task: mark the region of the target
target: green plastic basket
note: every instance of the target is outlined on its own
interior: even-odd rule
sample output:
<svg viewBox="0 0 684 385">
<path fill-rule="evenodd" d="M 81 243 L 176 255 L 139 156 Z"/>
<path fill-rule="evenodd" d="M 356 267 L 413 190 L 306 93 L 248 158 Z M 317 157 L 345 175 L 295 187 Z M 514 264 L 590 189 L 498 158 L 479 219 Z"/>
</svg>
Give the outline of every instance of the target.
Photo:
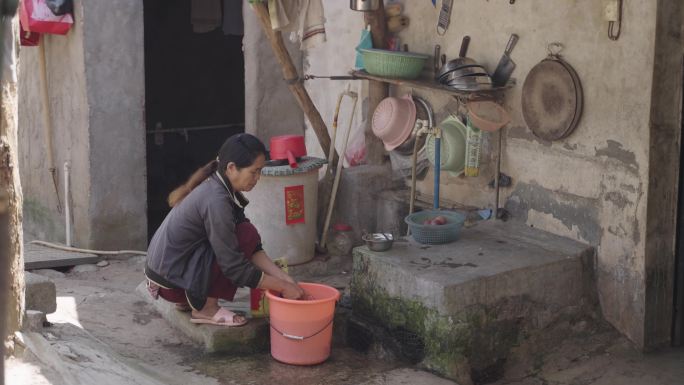
<svg viewBox="0 0 684 385">
<path fill-rule="evenodd" d="M 365 70 L 372 75 L 394 78 L 409 79 L 414 79 L 419 76 L 429 56 L 427 55 L 406 52 L 375 49 L 365 49 L 361 48 L 357 50 L 362 53 Z"/>
</svg>

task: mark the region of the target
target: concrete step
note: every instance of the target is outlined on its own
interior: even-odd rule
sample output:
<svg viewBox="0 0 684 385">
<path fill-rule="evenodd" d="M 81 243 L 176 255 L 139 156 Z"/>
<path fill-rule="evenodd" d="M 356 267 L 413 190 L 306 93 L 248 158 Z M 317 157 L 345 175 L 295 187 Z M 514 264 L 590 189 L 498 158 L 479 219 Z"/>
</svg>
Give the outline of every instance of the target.
<svg viewBox="0 0 684 385">
<path fill-rule="evenodd" d="M 210 325 L 200 325 L 190 322 L 190 313 L 177 311 L 174 304 L 160 298 L 157 300 L 153 299 L 147 290 L 146 282 L 142 282 L 136 289 L 137 293 L 147 302 L 152 304 L 167 322 L 199 344 L 208 352 L 241 353 L 251 353 L 267 351 L 269 344 L 269 329 L 267 321 L 262 318 L 250 319 L 246 325 L 239 327 L 225 327 Z"/>
<path fill-rule="evenodd" d="M 25 302 L 27 310 L 34 310 L 49 314 L 55 312 L 56 308 L 56 288 L 54 283 L 50 278 L 29 272 L 25 272 Z"/>
<path fill-rule="evenodd" d="M 373 253 L 364 246 L 355 249 L 351 290 L 353 314 L 383 328 L 403 350 L 411 351 L 413 361 L 420 361 L 428 368 L 464 384 L 500 369 L 511 347 L 517 344 L 527 330 L 544 328 L 559 317 L 569 317 L 596 303 L 592 265 L 594 252 L 591 247 L 519 224 L 488 221 L 462 231 L 460 240 L 450 244 L 434 246 L 420 245 L 412 241 L 396 242 L 390 251 Z"/>
<path fill-rule="evenodd" d="M 169 324 L 202 346 L 208 352 L 235 354 L 266 352 L 270 349 L 270 330 L 268 318 L 250 318 L 246 325 L 239 327 L 225 327 L 210 325 L 200 325 L 190 322 L 190 313 L 177 311 L 174 304 L 161 299 L 154 300 L 149 293 L 145 281 L 137 286 L 136 291 L 145 301 L 153 305 L 154 307 Z M 333 325 L 333 346 L 340 346 L 345 345 L 347 321 L 350 314 L 349 310 L 337 305 Z M 220 305 L 235 311 L 241 311 L 249 316 L 249 303 L 238 301 L 234 302 L 220 301 Z M 245 290 L 240 288 L 238 293 Z"/>
</svg>

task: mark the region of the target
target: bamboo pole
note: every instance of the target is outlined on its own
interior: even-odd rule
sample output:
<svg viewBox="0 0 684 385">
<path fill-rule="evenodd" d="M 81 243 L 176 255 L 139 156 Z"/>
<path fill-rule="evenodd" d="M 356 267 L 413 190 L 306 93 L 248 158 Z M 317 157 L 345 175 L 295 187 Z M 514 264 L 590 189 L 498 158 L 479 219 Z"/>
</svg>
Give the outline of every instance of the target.
<svg viewBox="0 0 684 385">
<path fill-rule="evenodd" d="M 330 153 L 331 142 L 327 127 L 314 103 L 313 103 L 300 78 L 289 54 L 284 44 L 281 33 L 272 29 L 269 12 L 266 4 L 262 2 L 256 2 L 251 5 L 255 12 L 263 30 L 267 37 L 270 43 L 274 53 L 281 65 L 284 78 L 290 90 L 313 128 L 324 154 Z M 333 157 L 333 164 L 328 166 L 332 167 L 338 162 L 338 155 L 336 150 Z"/>
<path fill-rule="evenodd" d="M 366 24 L 370 26 L 370 30 L 374 48 L 383 49 L 387 48 L 386 37 L 387 32 L 384 5 L 382 0 L 380 0 L 378 9 L 370 12 L 364 12 L 364 20 Z M 373 134 L 371 124 L 373 119 L 368 119 L 368 124 L 365 131 L 365 140 L 367 151 L 367 160 L 369 164 L 382 164 L 385 160 L 385 150 L 381 141 Z M 379 103 L 389 95 L 389 84 L 379 81 L 369 80 L 369 91 L 368 110 L 371 115 L 374 112 Z"/>
<path fill-rule="evenodd" d="M 54 188 L 57 201 L 57 209 L 60 214 L 62 212 L 61 201 L 57 185 L 57 179 L 53 147 L 52 134 L 53 133 L 52 122 L 50 111 L 49 94 L 47 75 L 47 71 L 45 47 L 45 36 L 41 36 L 39 43 L 38 57 L 39 61 L 39 73 L 41 86 L 41 96 L 43 109 L 42 114 L 43 124 L 45 132 L 45 138 L 48 166 L 48 171 L 50 172 Z"/>
</svg>

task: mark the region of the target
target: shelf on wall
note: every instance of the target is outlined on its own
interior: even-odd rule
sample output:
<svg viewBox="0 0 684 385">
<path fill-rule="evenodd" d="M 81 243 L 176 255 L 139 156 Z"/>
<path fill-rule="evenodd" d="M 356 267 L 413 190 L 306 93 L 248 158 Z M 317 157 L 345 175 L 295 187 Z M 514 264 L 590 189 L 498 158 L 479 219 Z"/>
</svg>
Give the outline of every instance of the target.
<svg viewBox="0 0 684 385">
<path fill-rule="evenodd" d="M 506 86 L 483 90 L 470 91 L 466 90 L 458 90 L 438 83 L 430 79 L 416 79 L 410 80 L 406 79 L 390 78 L 372 75 L 364 71 L 351 71 L 351 75 L 357 78 L 382 82 L 405 87 L 425 89 L 432 91 L 444 93 L 460 98 L 474 99 L 486 98 L 490 99 L 499 97 L 502 92 L 512 88 L 516 84 L 510 81 Z"/>
</svg>

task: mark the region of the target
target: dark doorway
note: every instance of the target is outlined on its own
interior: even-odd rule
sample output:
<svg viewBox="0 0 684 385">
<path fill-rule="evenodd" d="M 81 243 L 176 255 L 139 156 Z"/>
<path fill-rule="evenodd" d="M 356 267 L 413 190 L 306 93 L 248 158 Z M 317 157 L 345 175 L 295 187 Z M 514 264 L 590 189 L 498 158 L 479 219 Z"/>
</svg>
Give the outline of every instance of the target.
<svg viewBox="0 0 684 385">
<path fill-rule="evenodd" d="M 242 50 L 242 36 L 225 34 L 221 25 L 206 33 L 194 33 L 191 21 L 191 0 L 144 0 L 146 116 L 147 142 L 148 240 L 153 235 L 170 209 L 165 201 L 169 192 L 186 180 L 192 172 L 215 157 L 222 142 L 228 137 L 244 130 L 244 56 Z M 215 0 L 222 6 L 229 1 Z"/>
<path fill-rule="evenodd" d="M 680 162 L 678 200 L 676 251 L 675 264 L 675 283 L 672 342 L 674 346 L 684 346 L 684 206 L 684 145 L 682 145 L 680 140 Z M 684 77 L 682 80 L 682 114 L 680 114 L 681 123 L 682 128 L 681 133 L 683 139 L 684 137 L 684 119 L 681 118 L 684 114 Z M 681 72 L 684 74 L 684 64 Z"/>
</svg>

